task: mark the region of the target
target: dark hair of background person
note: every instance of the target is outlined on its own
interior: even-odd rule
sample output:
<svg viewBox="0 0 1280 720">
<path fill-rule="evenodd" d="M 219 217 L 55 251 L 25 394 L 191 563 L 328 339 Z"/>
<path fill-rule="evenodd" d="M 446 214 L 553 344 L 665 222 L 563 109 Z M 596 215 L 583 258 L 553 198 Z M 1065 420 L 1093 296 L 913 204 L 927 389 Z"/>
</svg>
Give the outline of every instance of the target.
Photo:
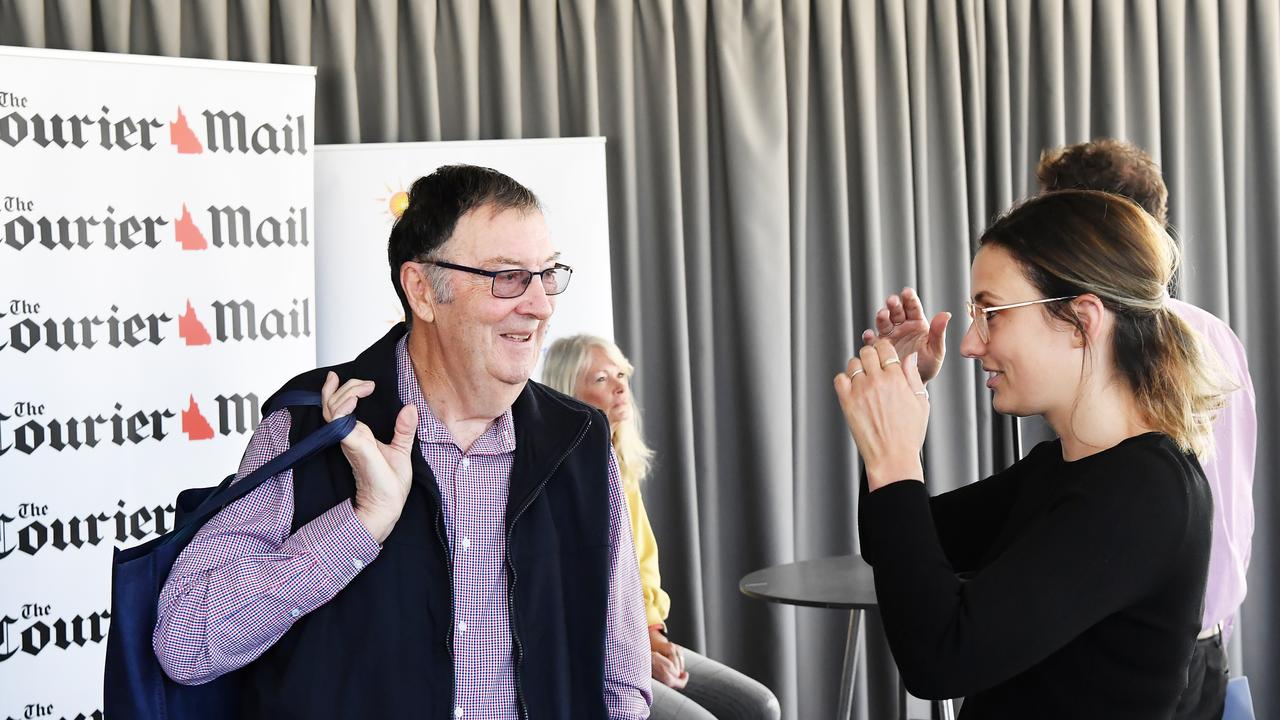
<svg viewBox="0 0 1280 720">
<path fill-rule="evenodd" d="M 487 206 L 495 212 L 510 210 L 529 212 L 541 210 L 540 202 L 532 191 L 512 178 L 492 168 L 460 164 L 442 166 L 412 183 L 406 208 L 391 230 L 387 250 L 392 283 L 408 320 L 411 311 L 400 280 L 400 269 L 404 262 L 435 260 L 434 255 L 452 235 L 458 221 L 470 211 Z M 444 268 L 429 267 L 427 273 L 438 301 L 449 302 L 451 298 Z"/>
<path fill-rule="evenodd" d="M 1136 145 L 1112 138 L 1103 138 L 1092 141 L 1044 151 L 1036 169 L 1036 176 L 1042 188 L 1047 191 L 1071 189 L 1099 190 L 1116 194 L 1133 199 L 1163 227 L 1168 223 L 1168 191 L 1159 166 L 1150 155 Z"/>
</svg>

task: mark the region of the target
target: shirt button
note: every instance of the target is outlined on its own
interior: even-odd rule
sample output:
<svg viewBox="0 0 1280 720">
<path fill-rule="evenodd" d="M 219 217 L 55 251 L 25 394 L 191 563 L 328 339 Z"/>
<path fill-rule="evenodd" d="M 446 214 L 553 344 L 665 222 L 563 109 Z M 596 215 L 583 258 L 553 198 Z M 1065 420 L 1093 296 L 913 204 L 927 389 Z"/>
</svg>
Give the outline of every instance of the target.
<svg viewBox="0 0 1280 720">
<path fill-rule="evenodd" d="M 290 610 L 290 616 L 295 619 L 301 616 L 301 612 L 298 608 L 294 608 Z"/>
<path fill-rule="evenodd" d="M 458 630 L 459 634 L 465 633 L 467 629 L 467 623 L 464 621 L 460 621 L 458 624 Z"/>
<path fill-rule="evenodd" d="M 361 559 L 357 558 L 352 558 L 352 567 L 358 571 L 364 568 L 364 563 Z"/>
<path fill-rule="evenodd" d="M 463 550 L 469 549 L 471 542 L 469 537 L 463 537 L 461 543 Z"/>
<path fill-rule="evenodd" d="M 464 709 L 460 706 L 455 706 L 454 716 L 457 718 L 462 718 L 464 714 Z"/>
<path fill-rule="evenodd" d="M 467 469 L 470 463 L 469 459 L 464 456 L 461 460 L 460 464 L 463 469 Z"/>
</svg>

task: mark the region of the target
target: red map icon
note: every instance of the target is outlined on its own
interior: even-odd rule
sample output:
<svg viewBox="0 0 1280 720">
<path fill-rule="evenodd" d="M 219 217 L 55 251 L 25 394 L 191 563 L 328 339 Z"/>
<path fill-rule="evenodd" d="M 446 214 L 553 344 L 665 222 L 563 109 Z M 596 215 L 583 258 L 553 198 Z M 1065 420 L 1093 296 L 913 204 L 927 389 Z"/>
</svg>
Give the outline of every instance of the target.
<svg viewBox="0 0 1280 720">
<path fill-rule="evenodd" d="M 214 438 L 214 430 L 201 412 L 192 394 L 189 401 L 189 408 L 181 412 L 182 431 L 187 434 L 190 440 L 205 440 Z"/>
<path fill-rule="evenodd" d="M 211 337 L 203 323 L 198 318 L 189 299 L 186 305 L 186 311 L 179 318 L 179 329 L 180 337 L 184 338 L 188 346 L 201 345 L 210 345 Z"/>
<path fill-rule="evenodd" d="M 176 147 L 179 154 L 199 154 L 203 153 L 203 147 L 199 140 L 188 124 L 185 116 L 179 106 L 176 121 L 169 123 L 170 135 L 170 142 Z"/>
<path fill-rule="evenodd" d="M 183 250 L 202 250 L 207 249 L 207 242 L 199 228 L 194 222 L 185 203 L 184 203 L 181 217 L 176 220 L 175 227 L 176 239 L 182 246 Z"/>
</svg>

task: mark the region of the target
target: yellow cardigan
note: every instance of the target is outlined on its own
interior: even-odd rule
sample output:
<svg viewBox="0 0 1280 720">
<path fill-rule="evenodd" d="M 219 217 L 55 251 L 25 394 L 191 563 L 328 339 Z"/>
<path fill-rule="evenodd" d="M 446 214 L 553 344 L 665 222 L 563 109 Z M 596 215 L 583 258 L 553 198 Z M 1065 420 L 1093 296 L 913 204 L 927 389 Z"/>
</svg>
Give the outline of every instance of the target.
<svg viewBox="0 0 1280 720">
<path fill-rule="evenodd" d="M 661 589 L 658 553 L 657 545 L 641 495 L 639 483 L 633 483 L 624 489 L 630 515 L 635 549 L 638 561 L 648 624 L 664 626 L 670 607 L 670 597 Z"/>
</svg>

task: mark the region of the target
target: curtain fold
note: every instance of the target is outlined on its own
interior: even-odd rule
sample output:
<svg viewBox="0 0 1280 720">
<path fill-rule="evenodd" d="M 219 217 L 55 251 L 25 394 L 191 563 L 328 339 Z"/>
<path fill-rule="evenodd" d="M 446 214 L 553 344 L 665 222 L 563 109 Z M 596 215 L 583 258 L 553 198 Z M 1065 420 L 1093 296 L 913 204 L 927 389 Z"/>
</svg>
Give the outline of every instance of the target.
<svg viewBox="0 0 1280 720">
<path fill-rule="evenodd" d="M 1170 189 L 1171 222 L 1186 252 L 1180 294 L 1231 322 L 1254 361 L 1261 438 L 1276 426 L 1280 392 L 1266 380 L 1267 361 L 1280 354 L 1280 255 L 1273 235 L 1280 222 L 1280 6 L 1268 0 L 568 0 L 0 0 L 0 44 L 317 65 L 316 141 L 338 143 L 606 135 L 617 341 L 638 366 L 636 389 L 658 460 L 645 495 L 660 543 L 674 639 L 744 670 L 775 688 L 787 717 L 821 717 L 834 712 L 847 614 L 763 605 L 737 592 L 740 575 L 769 564 L 856 551 L 856 456 L 830 386 L 883 297 L 909 283 L 919 289 L 929 311 L 952 310 L 948 363 L 935 385 L 926 466 L 931 492 L 952 489 L 1004 466 L 1014 457 L 1015 426 L 992 412 L 979 367 L 958 355 L 970 257 L 978 233 L 1000 212 L 1035 189 L 1033 170 L 1042 148 L 1104 136 L 1125 137 L 1160 160 Z M 1280 631 L 1270 610 L 1278 603 L 1277 494 L 1266 480 L 1280 470 L 1280 447 L 1263 442 L 1258 454 L 1254 551 L 1236 661 L 1251 677 L 1260 718 L 1280 711 Z M 898 708 L 891 659 L 874 616 L 868 623 L 856 708 L 859 718 L 892 717 Z"/>
</svg>

